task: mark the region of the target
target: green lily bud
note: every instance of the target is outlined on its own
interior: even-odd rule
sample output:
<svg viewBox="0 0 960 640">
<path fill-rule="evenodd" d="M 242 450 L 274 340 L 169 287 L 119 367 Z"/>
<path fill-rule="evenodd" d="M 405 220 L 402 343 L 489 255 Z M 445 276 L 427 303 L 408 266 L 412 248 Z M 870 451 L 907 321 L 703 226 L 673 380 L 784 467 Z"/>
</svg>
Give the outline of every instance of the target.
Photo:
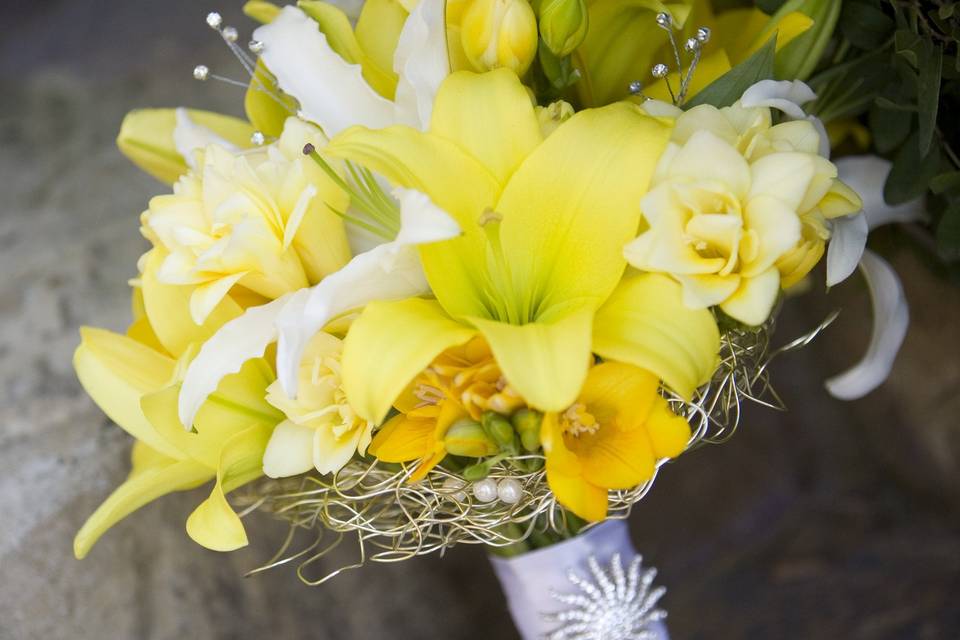
<svg viewBox="0 0 960 640">
<path fill-rule="evenodd" d="M 556 55 L 562 57 L 570 54 L 582 43 L 586 36 L 588 28 L 588 13 L 585 0 L 542 0 L 539 5 L 538 17 L 540 34 L 547 47 Z"/>
<path fill-rule="evenodd" d="M 444 445 L 448 453 L 460 456 L 477 458 L 494 454 L 499 450 L 498 444 L 490 438 L 481 424 L 468 418 L 464 418 L 455 422 L 448 430 L 444 439 Z"/>
<path fill-rule="evenodd" d="M 806 31 L 777 52 L 775 60 L 775 74 L 777 78 L 805 80 L 813 73 L 825 50 L 835 29 L 840 13 L 842 3 L 835 0 L 788 0 L 770 19 L 770 25 L 778 25 L 785 17 L 794 12 L 802 13 L 813 20 L 813 25 Z"/>
<path fill-rule="evenodd" d="M 515 432 L 513 427 L 509 420 L 497 413 L 490 411 L 486 411 L 481 418 L 483 428 L 489 437 L 502 449 L 514 446 L 514 440 Z"/>
<path fill-rule="evenodd" d="M 540 433 L 543 416 L 539 412 L 529 409 L 521 409 L 512 416 L 511 421 L 519 434 L 522 446 L 528 452 L 534 452 L 540 449 Z"/>
<path fill-rule="evenodd" d="M 187 160 L 178 152 L 174 137 L 177 119 L 175 109 L 141 109 L 129 112 L 124 118 L 116 143 L 121 152 L 142 170 L 161 181 L 170 184 L 175 183 L 180 176 L 188 171 Z M 191 109 L 186 111 L 193 123 L 209 129 L 225 140 L 239 147 L 249 147 L 254 128 L 248 123 L 240 119 L 215 113 Z"/>
<path fill-rule="evenodd" d="M 533 62 L 538 46 L 538 37 L 536 17 L 528 0 L 473 0 L 464 12 L 461 24 L 461 41 L 464 52 L 472 65 L 482 72 L 501 67 L 511 68 L 518 75 L 523 75 Z"/>
</svg>

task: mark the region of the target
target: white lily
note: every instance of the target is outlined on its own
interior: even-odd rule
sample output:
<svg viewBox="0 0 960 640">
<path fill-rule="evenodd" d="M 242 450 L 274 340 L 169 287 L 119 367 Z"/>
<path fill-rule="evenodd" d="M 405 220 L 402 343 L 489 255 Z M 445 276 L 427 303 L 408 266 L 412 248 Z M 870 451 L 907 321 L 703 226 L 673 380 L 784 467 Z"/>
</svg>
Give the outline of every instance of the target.
<svg viewBox="0 0 960 640">
<path fill-rule="evenodd" d="M 459 225 L 424 194 L 417 191 L 397 188 L 394 193 L 400 202 L 401 228 L 395 239 L 356 256 L 340 270 L 329 275 L 312 288 L 302 289 L 265 305 L 248 309 L 243 315 L 227 323 L 205 343 L 187 370 L 178 400 L 178 412 L 182 424 L 189 429 L 198 410 L 209 395 L 214 392 L 222 378 L 237 371 L 250 358 L 262 356 L 268 345 L 280 339 L 278 367 L 283 388 L 289 397 L 296 397 L 297 373 L 303 351 L 311 337 L 332 319 L 374 301 L 403 299 L 428 293 L 429 289 L 416 249 L 417 245 L 450 239 L 462 233 Z"/>
<path fill-rule="evenodd" d="M 909 322 L 909 311 L 901 282 L 890 264 L 876 254 L 864 248 L 868 231 L 886 224 L 911 222 L 924 216 L 923 200 L 919 199 L 895 206 L 888 205 L 883 198 L 883 188 L 892 167 L 890 161 L 874 156 L 858 156 L 840 159 L 837 163 L 840 178 L 859 193 L 863 201 L 862 229 L 848 230 L 834 229 L 834 234 L 841 233 L 841 248 L 833 259 L 842 266 L 833 268 L 847 274 L 827 284 L 836 284 L 852 272 L 851 263 L 858 265 L 867 283 L 873 309 L 874 323 L 867 352 L 856 365 L 843 373 L 829 379 L 826 383 L 827 390 L 838 399 L 851 400 L 863 397 L 881 384 L 888 376 L 906 333 Z M 830 272 L 832 254 L 828 254 L 828 280 Z"/>
<path fill-rule="evenodd" d="M 424 130 L 429 125 L 434 95 L 450 69 L 446 41 L 443 0 L 422 0 L 410 14 L 404 24 L 394 55 L 394 69 L 399 77 L 395 101 L 388 100 L 376 92 L 361 75 L 361 66 L 348 63 L 334 51 L 315 21 L 295 6 L 286 6 L 273 21 L 255 30 L 253 37 L 263 43 L 262 60 L 275 76 L 280 89 L 297 99 L 303 116 L 319 125 L 330 138 L 353 124 L 380 129 L 395 124 L 404 124 Z"/>
</svg>

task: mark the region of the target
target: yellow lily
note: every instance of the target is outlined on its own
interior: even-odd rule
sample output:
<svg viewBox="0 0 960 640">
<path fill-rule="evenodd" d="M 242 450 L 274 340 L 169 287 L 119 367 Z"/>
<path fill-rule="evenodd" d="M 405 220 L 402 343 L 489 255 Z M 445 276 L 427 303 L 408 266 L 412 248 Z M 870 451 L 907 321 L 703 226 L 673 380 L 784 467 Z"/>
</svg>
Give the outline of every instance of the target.
<svg viewBox="0 0 960 640">
<path fill-rule="evenodd" d="M 210 549 L 230 550 L 247 544 L 242 523 L 226 502 L 224 494 L 261 475 L 261 459 L 272 428 L 282 418 L 264 399 L 265 389 L 275 376 L 264 359 L 251 360 L 237 373 L 222 380 L 218 388 L 198 412 L 192 433 L 184 430 L 176 416 L 176 405 L 180 379 L 185 364 L 195 352 L 197 344 L 215 331 L 221 323 L 242 313 L 242 308 L 229 296 L 220 302 L 202 326 L 195 325 L 189 318 L 189 287 L 164 285 L 151 276 L 158 260 L 164 257 L 155 251 L 147 255 L 145 271 L 134 297 L 134 321 L 126 336 L 97 328 L 81 328 L 81 343 L 74 356 L 74 366 L 83 388 L 109 417 L 135 438 L 131 474 L 88 519 L 74 540 L 74 554 L 81 559 L 112 525 L 147 503 L 170 492 L 188 490 L 216 479 L 211 496 L 195 510 L 186 524 L 189 536 Z"/>
<path fill-rule="evenodd" d="M 526 90 L 513 72 L 501 70 L 479 75 L 468 72 L 453 73 L 441 86 L 427 134 L 402 125 L 376 131 L 356 127 L 331 140 L 328 153 L 366 166 L 396 184 L 422 191 L 457 221 L 464 233 L 459 238 L 420 247 L 421 262 L 437 303 L 410 300 L 369 304 L 348 332 L 343 353 L 343 380 L 348 399 L 361 417 L 380 425 L 395 398 L 442 351 L 482 334 L 508 382 L 533 408 L 560 412 L 577 398 L 593 353 L 649 369 L 686 398 L 714 372 L 719 344 L 718 330 L 709 310 L 689 310 L 682 304 L 679 286 L 664 276 L 638 275 L 621 281 L 626 264 L 621 249 L 634 235 L 640 221 L 639 203 L 670 134 L 669 123 L 646 116 L 634 105 L 622 103 L 573 115 L 545 139 Z"/>
<path fill-rule="evenodd" d="M 675 457 L 683 451 L 691 435 L 687 421 L 671 412 L 666 401 L 658 395 L 659 382 L 655 376 L 637 367 L 607 361 L 590 369 L 583 388 L 576 401 L 564 411 L 545 414 L 541 430 L 541 439 L 546 459 L 547 482 L 559 503 L 588 521 L 604 520 L 607 510 L 607 490 L 632 488 L 652 477 L 658 459 Z"/>
</svg>

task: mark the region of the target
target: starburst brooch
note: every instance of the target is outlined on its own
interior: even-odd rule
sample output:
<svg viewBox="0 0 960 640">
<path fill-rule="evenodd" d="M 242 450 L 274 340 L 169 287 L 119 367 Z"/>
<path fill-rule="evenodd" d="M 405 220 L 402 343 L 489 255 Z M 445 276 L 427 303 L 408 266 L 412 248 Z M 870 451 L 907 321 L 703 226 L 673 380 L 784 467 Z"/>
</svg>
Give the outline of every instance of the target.
<svg viewBox="0 0 960 640">
<path fill-rule="evenodd" d="M 568 574 L 568 580 L 578 589 L 579 593 L 566 594 L 551 590 L 551 597 L 570 608 L 558 612 L 545 614 L 546 621 L 560 623 L 559 627 L 546 635 L 547 640 L 657 640 L 659 634 L 650 626 L 666 617 L 667 613 L 656 605 L 667 590 L 662 586 L 651 589 L 658 570 L 652 568 L 642 571 L 642 556 L 636 555 L 625 572 L 619 553 L 612 556 L 609 566 L 602 569 L 595 556 L 588 557 L 588 564 L 593 580 L 582 577 L 572 570 Z"/>
</svg>

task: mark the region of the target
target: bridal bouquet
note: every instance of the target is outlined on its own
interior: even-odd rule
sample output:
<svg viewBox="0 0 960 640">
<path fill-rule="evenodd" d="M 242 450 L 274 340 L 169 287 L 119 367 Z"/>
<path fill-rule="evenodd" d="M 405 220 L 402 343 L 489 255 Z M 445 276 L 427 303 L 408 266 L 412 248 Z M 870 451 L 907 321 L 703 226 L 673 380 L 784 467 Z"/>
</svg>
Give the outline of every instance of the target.
<svg viewBox="0 0 960 640">
<path fill-rule="evenodd" d="M 890 164 L 872 156 L 831 160 L 831 142 L 858 132 L 852 111 L 826 124 L 813 114 L 820 101 L 803 79 L 832 66 L 841 1 L 789 0 L 772 13 L 697 0 L 380 0 L 328 2 L 301 0 L 295 7 L 249 1 L 244 12 L 261 23 L 246 46 L 216 12 L 206 18 L 250 77 L 239 82 L 198 64 L 194 78 L 246 86 L 244 119 L 184 108 L 135 110 L 125 119 L 117 143 L 135 164 L 171 186 L 141 213 L 141 232 L 150 244 L 132 281 L 133 321 L 125 334 L 84 327 L 74 365 L 84 388 L 109 417 L 134 437 L 131 475 L 90 518 L 75 538 L 75 554 L 82 558 L 113 524 L 159 496 L 212 483 L 210 494 L 186 520 L 187 535 L 206 548 L 228 552 L 249 543 L 241 515 L 266 510 L 291 524 L 291 539 L 269 565 L 295 559 L 303 571 L 328 548 L 322 533 L 355 534 L 364 560 L 399 560 L 465 543 L 484 543 L 506 557 L 562 541 L 606 519 L 624 519 L 664 465 L 698 444 L 725 439 L 738 423 L 741 402 L 779 403 L 767 380 L 767 365 L 777 353 L 806 344 L 828 322 L 790 343 L 772 338 L 782 299 L 806 287 L 821 260 L 831 287 L 862 267 L 880 311 L 867 359 L 827 384 L 838 397 L 858 397 L 883 381 L 906 327 L 906 312 L 897 278 L 881 258 L 864 250 L 869 224 L 907 219 L 916 203 L 890 207 L 881 195 Z M 618 559 L 613 569 L 618 589 L 627 583 Z M 298 531 L 310 539 L 296 548 Z"/>
</svg>

